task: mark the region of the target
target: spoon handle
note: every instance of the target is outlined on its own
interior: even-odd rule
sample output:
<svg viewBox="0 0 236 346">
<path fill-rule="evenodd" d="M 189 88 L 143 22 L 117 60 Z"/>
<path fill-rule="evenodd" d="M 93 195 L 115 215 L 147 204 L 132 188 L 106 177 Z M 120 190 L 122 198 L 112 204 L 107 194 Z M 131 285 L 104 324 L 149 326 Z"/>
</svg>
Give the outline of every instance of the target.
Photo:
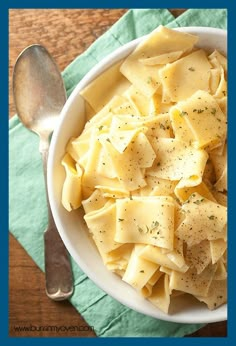
<svg viewBox="0 0 236 346">
<path fill-rule="evenodd" d="M 42 157 L 44 174 L 46 189 L 46 193 L 48 208 L 48 226 L 44 233 L 44 241 L 45 263 L 46 291 L 47 296 L 52 299 L 57 301 L 62 300 L 66 300 L 72 295 L 73 291 L 73 277 L 70 260 L 67 250 L 58 232 L 51 210 L 48 197 L 47 182 L 47 171 L 48 151 L 49 145 L 49 141 L 41 138 L 40 145 L 40 150 Z"/>
</svg>

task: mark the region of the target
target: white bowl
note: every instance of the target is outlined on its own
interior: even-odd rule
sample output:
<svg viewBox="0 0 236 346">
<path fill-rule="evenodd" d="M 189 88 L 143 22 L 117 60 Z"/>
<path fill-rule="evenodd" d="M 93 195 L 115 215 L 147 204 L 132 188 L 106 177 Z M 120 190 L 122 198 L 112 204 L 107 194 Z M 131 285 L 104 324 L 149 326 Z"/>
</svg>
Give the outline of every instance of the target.
<svg viewBox="0 0 236 346">
<path fill-rule="evenodd" d="M 143 37 L 130 42 L 119 48 L 105 58 L 92 69 L 78 84 L 68 99 L 62 111 L 59 124 L 53 134 L 50 149 L 48 163 L 48 181 L 49 199 L 53 214 L 59 233 L 69 252 L 75 261 L 89 278 L 109 295 L 118 301 L 134 310 L 144 314 L 158 319 L 182 323 L 206 323 L 222 321 L 227 319 L 227 306 L 226 304 L 211 312 L 203 303 L 199 303 L 192 299 L 187 299 L 183 297 L 175 298 L 175 303 L 171 305 L 171 310 L 169 315 L 164 314 L 149 302 L 137 294 L 134 289 L 124 282 L 116 275 L 108 271 L 102 262 L 100 256 L 88 236 L 88 232 L 85 225 L 81 211 L 68 212 L 61 206 L 61 191 L 65 176 L 64 169 L 61 164 L 61 160 L 65 152 L 65 148 L 68 141 L 72 136 L 78 136 L 82 130 L 84 125 L 84 104 L 83 100 L 79 94 L 82 89 L 97 76 L 107 68 L 128 55 L 144 37 Z M 217 49 L 225 54 L 227 53 L 227 34 L 225 30 L 203 27 L 186 27 L 175 29 L 177 30 L 198 35 L 200 39 L 197 46 L 211 50 Z"/>
</svg>

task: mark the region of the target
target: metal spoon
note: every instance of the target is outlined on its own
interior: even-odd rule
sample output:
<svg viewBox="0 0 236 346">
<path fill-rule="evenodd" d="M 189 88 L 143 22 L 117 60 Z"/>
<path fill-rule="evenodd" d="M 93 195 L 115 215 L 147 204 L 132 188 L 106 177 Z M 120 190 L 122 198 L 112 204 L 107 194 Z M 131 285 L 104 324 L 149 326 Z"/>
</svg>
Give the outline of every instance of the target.
<svg viewBox="0 0 236 346">
<path fill-rule="evenodd" d="M 40 45 L 36 44 L 30 46 L 23 50 L 17 59 L 14 69 L 13 76 L 13 93 L 17 114 L 23 124 L 30 130 L 36 133 L 40 138 L 39 150 L 42 156 L 46 189 L 48 208 L 48 227 L 44 233 L 45 261 L 46 291 L 48 297 L 54 300 L 64 300 L 70 297 L 73 292 L 73 279 L 70 261 L 67 251 L 61 239 L 56 227 L 52 214 L 48 198 L 46 178 L 47 176 L 47 162 L 50 136 L 56 125 L 61 110 L 66 100 L 66 93 L 61 75 L 56 64 L 46 49 Z"/>
</svg>

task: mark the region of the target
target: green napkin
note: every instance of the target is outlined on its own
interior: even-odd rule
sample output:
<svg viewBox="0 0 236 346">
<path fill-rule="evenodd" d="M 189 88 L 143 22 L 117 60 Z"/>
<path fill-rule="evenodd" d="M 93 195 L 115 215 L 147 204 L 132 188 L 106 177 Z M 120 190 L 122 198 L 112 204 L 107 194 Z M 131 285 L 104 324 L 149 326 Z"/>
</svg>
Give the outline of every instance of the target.
<svg viewBox="0 0 236 346">
<path fill-rule="evenodd" d="M 23 127 L 16 115 L 9 121 L 9 204 L 10 208 L 9 221 L 10 231 L 25 249 L 40 268 L 44 271 L 43 232 L 47 225 L 47 209 L 41 158 L 38 150 L 39 142 L 38 137 Z M 138 313 L 124 306 L 106 294 L 93 283 L 80 269 L 72 258 L 72 265 L 75 282 L 74 293 L 70 300 L 73 305 L 84 318 L 90 326 L 93 326 L 97 336 L 106 337 L 122 337 L 126 336 L 141 337 L 180 337 L 193 332 L 201 328 L 203 324 L 183 324 L 161 321 Z M 161 24 L 170 27 L 193 26 L 208 26 L 226 29 L 227 21 L 227 11 L 223 9 L 190 9 L 176 19 L 172 15 L 167 9 L 136 9 L 129 11 L 85 52 L 72 62 L 62 73 L 68 95 L 72 92 L 75 86 L 92 67 L 105 56 L 127 42 L 148 33 Z"/>
</svg>

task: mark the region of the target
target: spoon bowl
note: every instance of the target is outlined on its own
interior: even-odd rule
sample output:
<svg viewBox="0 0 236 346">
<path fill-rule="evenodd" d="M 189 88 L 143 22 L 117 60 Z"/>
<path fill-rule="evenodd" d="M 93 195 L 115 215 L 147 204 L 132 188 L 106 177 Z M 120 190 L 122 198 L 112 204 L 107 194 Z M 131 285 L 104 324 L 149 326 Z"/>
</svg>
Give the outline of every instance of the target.
<svg viewBox="0 0 236 346">
<path fill-rule="evenodd" d="M 56 64 L 46 49 L 42 45 L 36 44 L 28 47 L 22 51 L 16 62 L 13 74 L 13 90 L 16 108 L 17 113 L 23 124 L 29 129 L 41 136 L 42 133 L 51 134 L 55 127 L 58 120 L 58 115 L 60 112 L 66 101 L 66 94 L 63 81 L 60 73 Z"/>
</svg>

